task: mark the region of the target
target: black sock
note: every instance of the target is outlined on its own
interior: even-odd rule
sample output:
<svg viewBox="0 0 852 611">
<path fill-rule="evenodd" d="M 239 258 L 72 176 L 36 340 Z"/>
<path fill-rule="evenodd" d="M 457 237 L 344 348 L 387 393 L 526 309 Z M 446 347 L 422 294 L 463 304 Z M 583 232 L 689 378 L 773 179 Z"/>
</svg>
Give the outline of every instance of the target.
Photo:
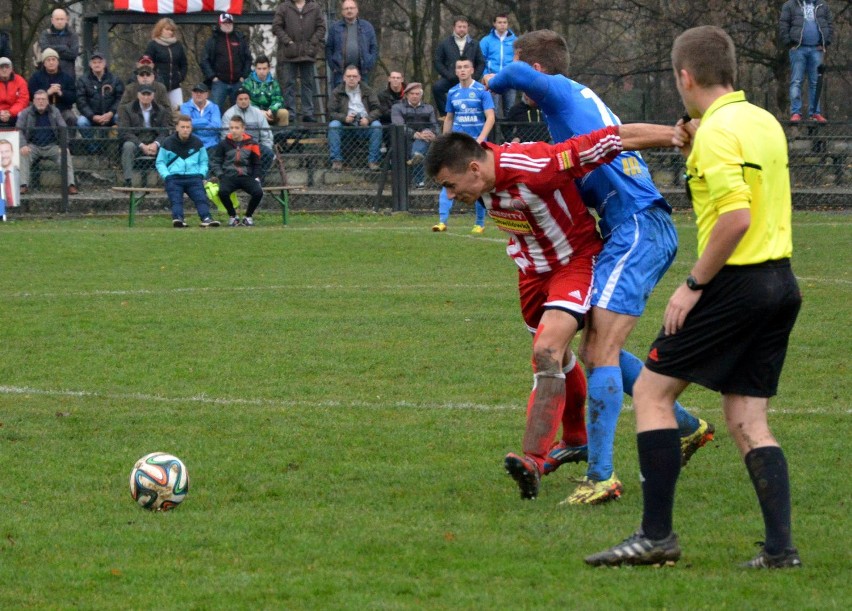
<svg viewBox="0 0 852 611">
<path fill-rule="evenodd" d="M 675 489 L 681 466 L 680 437 L 677 429 L 659 429 L 636 434 L 642 482 L 644 508 L 642 523 L 642 529 L 646 537 L 655 540 L 666 538 L 672 531 L 672 517 Z"/>
<path fill-rule="evenodd" d="M 763 515 L 765 526 L 765 549 L 768 554 L 777 554 L 792 546 L 791 531 L 791 508 L 788 470 L 784 453 L 780 447 L 770 446 L 753 449 L 746 455 L 744 460 L 757 495 Z"/>
</svg>

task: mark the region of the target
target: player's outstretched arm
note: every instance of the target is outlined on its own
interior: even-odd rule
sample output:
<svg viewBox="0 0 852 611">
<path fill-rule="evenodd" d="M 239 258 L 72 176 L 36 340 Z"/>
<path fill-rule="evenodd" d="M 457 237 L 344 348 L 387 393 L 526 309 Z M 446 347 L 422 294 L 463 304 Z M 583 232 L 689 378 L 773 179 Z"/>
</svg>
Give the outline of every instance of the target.
<svg viewBox="0 0 852 611">
<path fill-rule="evenodd" d="M 675 146 L 674 141 L 675 131 L 674 127 L 662 125 L 639 123 L 619 125 L 619 135 L 621 139 L 624 150 L 642 150 L 652 148 L 669 148 Z"/>
</svg>

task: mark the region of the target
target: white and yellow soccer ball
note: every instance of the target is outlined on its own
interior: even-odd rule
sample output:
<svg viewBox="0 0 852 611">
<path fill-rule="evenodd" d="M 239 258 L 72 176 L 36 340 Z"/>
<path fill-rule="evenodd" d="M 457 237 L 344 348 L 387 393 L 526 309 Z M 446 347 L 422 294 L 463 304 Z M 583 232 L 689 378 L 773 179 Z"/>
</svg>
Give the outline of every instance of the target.
<svg viewBox="0 0 852 611">
<path fill-rule="evenodd" d="M 162 452 L 153 452 L 139 459 L 135 464 L 130 475 L 130 490 L 132 498 L 143 508 L 154 511 L 167 511 L 177 506 L 185 499 L 189 489 L 189 476 L 186 466 L 178 457 Z"/>
</svg>

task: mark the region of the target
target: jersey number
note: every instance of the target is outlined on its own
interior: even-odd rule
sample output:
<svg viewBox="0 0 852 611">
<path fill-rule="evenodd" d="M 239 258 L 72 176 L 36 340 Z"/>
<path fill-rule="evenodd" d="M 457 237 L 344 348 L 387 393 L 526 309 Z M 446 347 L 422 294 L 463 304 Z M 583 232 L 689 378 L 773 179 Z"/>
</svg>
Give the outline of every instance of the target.
<svg viewBox="0 0 852 611">
<path fill-rule="evenodd" d="M 584 88 L 580 91 L 582 96 L 593 101 L 599 112 L 604 125 L 611 126 L 621 123 L 615 116 L 615 121 L 609 110 L 600 98 L 589 88 Z"/>
</svg>

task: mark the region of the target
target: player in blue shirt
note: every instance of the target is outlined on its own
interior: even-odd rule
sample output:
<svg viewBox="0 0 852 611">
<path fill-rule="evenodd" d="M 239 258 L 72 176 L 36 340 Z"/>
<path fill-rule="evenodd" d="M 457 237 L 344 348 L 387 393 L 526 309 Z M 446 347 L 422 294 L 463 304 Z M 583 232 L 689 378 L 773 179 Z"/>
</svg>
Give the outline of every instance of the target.
<svg viewBox="0 0 852 611">
<path fill-rule="evenodd" d="M 588 371 L 588 468 L 586 478 L 564 502 L 570 504 L 596 504 L 618 498 L 624 488 L 614 473 L 612 461 L 614 436 L 625 393 L 631 394 L 643 362 L 621 348 L 638 320 L 653 289 L 673 262 L 677 249 L 677 234 L 670 216 L 671 208 L 655 186 L 639 152 L 624 152 L 611 163 L 597 169 L 578 182 L 584 202 L 597 211 L 605 244 L 595 266 L 592 305 L 579 353 Z M 495 75 L 486 75 L 482 81 L 496 94 L 512 88 L 522 90 L 541 109 L 555 142 L 618 123 L 619 119 L 591 89 L 568 78 L 569 52 L 565 38 L 550 30 L 538 30 L 522 36 L 515 42 L 515 61 Z M 684 465 L 696 450 L 713 438 L 714 426 L 693 416 L 676 403 L 676 414 L 681 436 L 682 461 Z M 556 463 L 576 461 L 577 449 L 561 443 L 555 446 L 550 455 Z"/>
<path fill-rule="evenodd" d="M 443 133 L 456 132 L 464 132 L 473 137 L 480 143 L 486 140 L 495 122 L 494 102 L 490 94 L 483 85 L 473 80 L 474 64 L 468 59 L 459 59 L 456 63 L 455 73 L 460 81 L 448 91 L 443 129 Z M 447 196 L 446 189 L 442 188 L 439 198 L 439 222 L 431 230 L 438 232 L 446 231 L 446 224 L 454 201 Z M 484 231 L 486 209 L 479 199 L 476 203 L 476 222 L 470 234 L 481 235 Z"/>
</svg>

